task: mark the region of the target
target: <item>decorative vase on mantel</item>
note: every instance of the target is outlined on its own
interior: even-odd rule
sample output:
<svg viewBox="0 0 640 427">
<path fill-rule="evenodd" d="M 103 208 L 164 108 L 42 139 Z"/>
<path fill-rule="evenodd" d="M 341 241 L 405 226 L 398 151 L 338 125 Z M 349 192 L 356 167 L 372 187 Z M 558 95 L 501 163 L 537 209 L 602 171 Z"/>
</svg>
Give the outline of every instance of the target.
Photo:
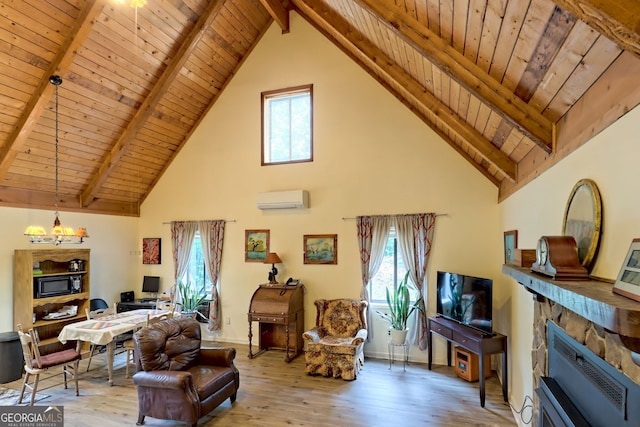
<svg viewBox="0 0 640 427">
<path fill-rule="evenodd" d="M 408 331 L 408 329 L 401 330 L 391 329 L 389 331 L 390 337 L 392 344 L 397 345 L 403 345 L 405 344 Z"/>
</svg>

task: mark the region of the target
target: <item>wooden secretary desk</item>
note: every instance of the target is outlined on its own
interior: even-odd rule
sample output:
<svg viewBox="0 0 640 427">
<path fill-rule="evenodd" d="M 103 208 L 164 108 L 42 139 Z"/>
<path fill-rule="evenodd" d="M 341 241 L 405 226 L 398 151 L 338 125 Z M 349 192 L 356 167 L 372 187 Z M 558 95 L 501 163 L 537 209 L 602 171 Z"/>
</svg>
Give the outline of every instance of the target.
<svg viewBox="0 0 640 427">
<path fill-rule="evenodd" d="M 248 313 L 249 331 L 249 358 L 254 358 L 266 350 L 277 349 L 285 351 L 285 361 L 289 362 L 301 353 L 303 348 L 302 334 L 304 333 L 304 314 L 303 297 L 304 285 L 300 284 L 293 286 L 282 284 L 265 284 L 259 286 L 252 296 Z M 252 325 L 254 321 L 259 323 L 259 351 L 254 354 L 252 350 Z"/>
</svg>

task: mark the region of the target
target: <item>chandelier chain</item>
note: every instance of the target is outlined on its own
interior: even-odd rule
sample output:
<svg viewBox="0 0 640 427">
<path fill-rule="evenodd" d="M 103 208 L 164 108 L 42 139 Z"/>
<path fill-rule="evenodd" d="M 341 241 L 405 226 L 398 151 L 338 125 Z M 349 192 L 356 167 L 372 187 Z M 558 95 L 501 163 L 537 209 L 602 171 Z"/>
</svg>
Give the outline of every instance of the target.
<svg viewBox="0 0 640 427">
<path fill-rule="evenodd" d="M 57 245 L 69 243 L 78 244 L 82 244 L 85 238 L 89 237 L 86 228 L 82 227 L 78 228 L 75 233 L 71 227 L 64 227 L 59 220 L 59 91 L 58 87 L 62 82 L 62 78 L 56 74 L 49 77 L 49 82 L 55 86 L 55 111 L 54 116 L 55 120 L 55 217 L 51 234 L 47 234 L 44 227 L 29 225 L 23 234 L 29 237 L 31 243 L 46 244 L 53 244 Z"/>
<path fill-rule="evenodd" d="M 59 169 L 59 161 L 58 154 L 59 140 L 58 136 L 59 132 L 59 125 L 58 110 L 59 106 L 58 95 L 58 87 L 56 84 L 55 89 L 55 211 L 57 217 L 59 214 L 59 192 L 58 183 L 59 177 L 58 173 Z"/>
</svg>

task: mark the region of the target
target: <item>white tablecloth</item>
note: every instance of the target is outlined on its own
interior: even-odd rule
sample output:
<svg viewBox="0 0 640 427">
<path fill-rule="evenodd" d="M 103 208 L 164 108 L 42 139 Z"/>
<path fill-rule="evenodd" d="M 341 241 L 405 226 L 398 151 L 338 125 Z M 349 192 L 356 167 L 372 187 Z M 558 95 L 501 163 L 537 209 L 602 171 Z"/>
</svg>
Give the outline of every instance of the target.
<svg viewBox="0 0 640 427">
<path fill-rule="evenodd" d="M 59 334 L 58 338 L 63 344 L 70 340 L 78 340 L 100 345 L 105 345 L 111 342 L 117 336 L 135 329 L 146 324 L 148 313 L 152 318 L 168 312 L 161 310 L 139 309 L 106 316 L 98 319 L 94 319 L 77 322 L 64 326 Z"/>
</svg>

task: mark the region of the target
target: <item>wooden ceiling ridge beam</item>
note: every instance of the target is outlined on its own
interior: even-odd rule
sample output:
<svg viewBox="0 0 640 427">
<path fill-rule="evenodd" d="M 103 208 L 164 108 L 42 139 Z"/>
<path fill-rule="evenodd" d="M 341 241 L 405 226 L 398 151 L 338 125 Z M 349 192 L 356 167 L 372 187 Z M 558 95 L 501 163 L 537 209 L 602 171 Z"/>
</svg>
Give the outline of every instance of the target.
<svg viewBox="0 0 640 427">
<path fill-rule="evenodd" d="M 636 56 L 640 58 L 640 2 L 636 0 L 554 0 L 555 4 L 572 14 L 612 40 L 622 48 L 631 52 Z"/>
<path fill-rule="evenodd" d="M 535 143 L 548 153 L 552 152 L 553 130 L 553 124 L 537 110 L 518 97 L 515 93 L 504 86 L 425 26 L 411 17 L 399 8 L 390 9 L 373 0 L 353 0 L 364 9 L 375 16 L 399 37 L 427 58 L 442 71 L 471 93 L 487 104 L 500 116 L 527 136 Z"/>
<path fill-rule="evenodd" d="M 0 152 L 0 181 L 5 177 L 14 160 L 28 138 L 54 92 L 54 86 L 49 83 L 49 77 L 54 74 L 65 74 L 80 48 L 92 30 L 93 26 L 108 0 L 88 0 L 79 15 L 56 55 L 47 68 L 42 79 L 28 101 L 11 134 Z"/>
<path fill-rule="evenodd" d="M 481 134 L 458 116 L 405 71 L 399 67 L 383 52 L 364 37 L 343 18 L 318 0 L 294 0 L 294 3 L 300 11 L 314 21 L 323 21 L 334 29 L 333 37 L 340 43 L 344 43 L 361 52 L 369 61 L 371 66 L 376 67 L 388 75 L 404 88 L 420 103 L 430 110 L 450 129 L 475 148 L 479 155 L 492 164 L 510 180 L 515 180 L 517 173 L 517 168 L 514 162 Z M 454 143 L 447 139 L 450 144 L 455 145 Z M 434 124 L 433 128 L 438 128 Z"/>
<path fill-rule="evenodd" d="M 142 127 L 162 98 L 167 89 L 177 77 L 190 55 L 194 50 L 206 31 L 212 24 L 224 4 L 224 0 L 212 0 L 208 5 L 183 43 L 173 59 L 169 63 L 167 67 L 124 131 L 120 136 L 110 151 L 105 157 L 97 171 L 91 178 L 87 187 L 81 195 L 81 206 L 87 207 L 94 203 L 96 195 L 124 153 L 126 148 L 134 139 L 137 133 Z"/>
<path fill-rule="evenodd" d="M 284 4 L 279 0 L 260 0 L 260 2 L 267 11 L 281 28 L 283 33 L 289 33 L 290 29 L 289 20 L 289 12 L 285 4 Z M 285 0 L 285 3 L 288 3 L 288 0 Z"/>
</svg>

